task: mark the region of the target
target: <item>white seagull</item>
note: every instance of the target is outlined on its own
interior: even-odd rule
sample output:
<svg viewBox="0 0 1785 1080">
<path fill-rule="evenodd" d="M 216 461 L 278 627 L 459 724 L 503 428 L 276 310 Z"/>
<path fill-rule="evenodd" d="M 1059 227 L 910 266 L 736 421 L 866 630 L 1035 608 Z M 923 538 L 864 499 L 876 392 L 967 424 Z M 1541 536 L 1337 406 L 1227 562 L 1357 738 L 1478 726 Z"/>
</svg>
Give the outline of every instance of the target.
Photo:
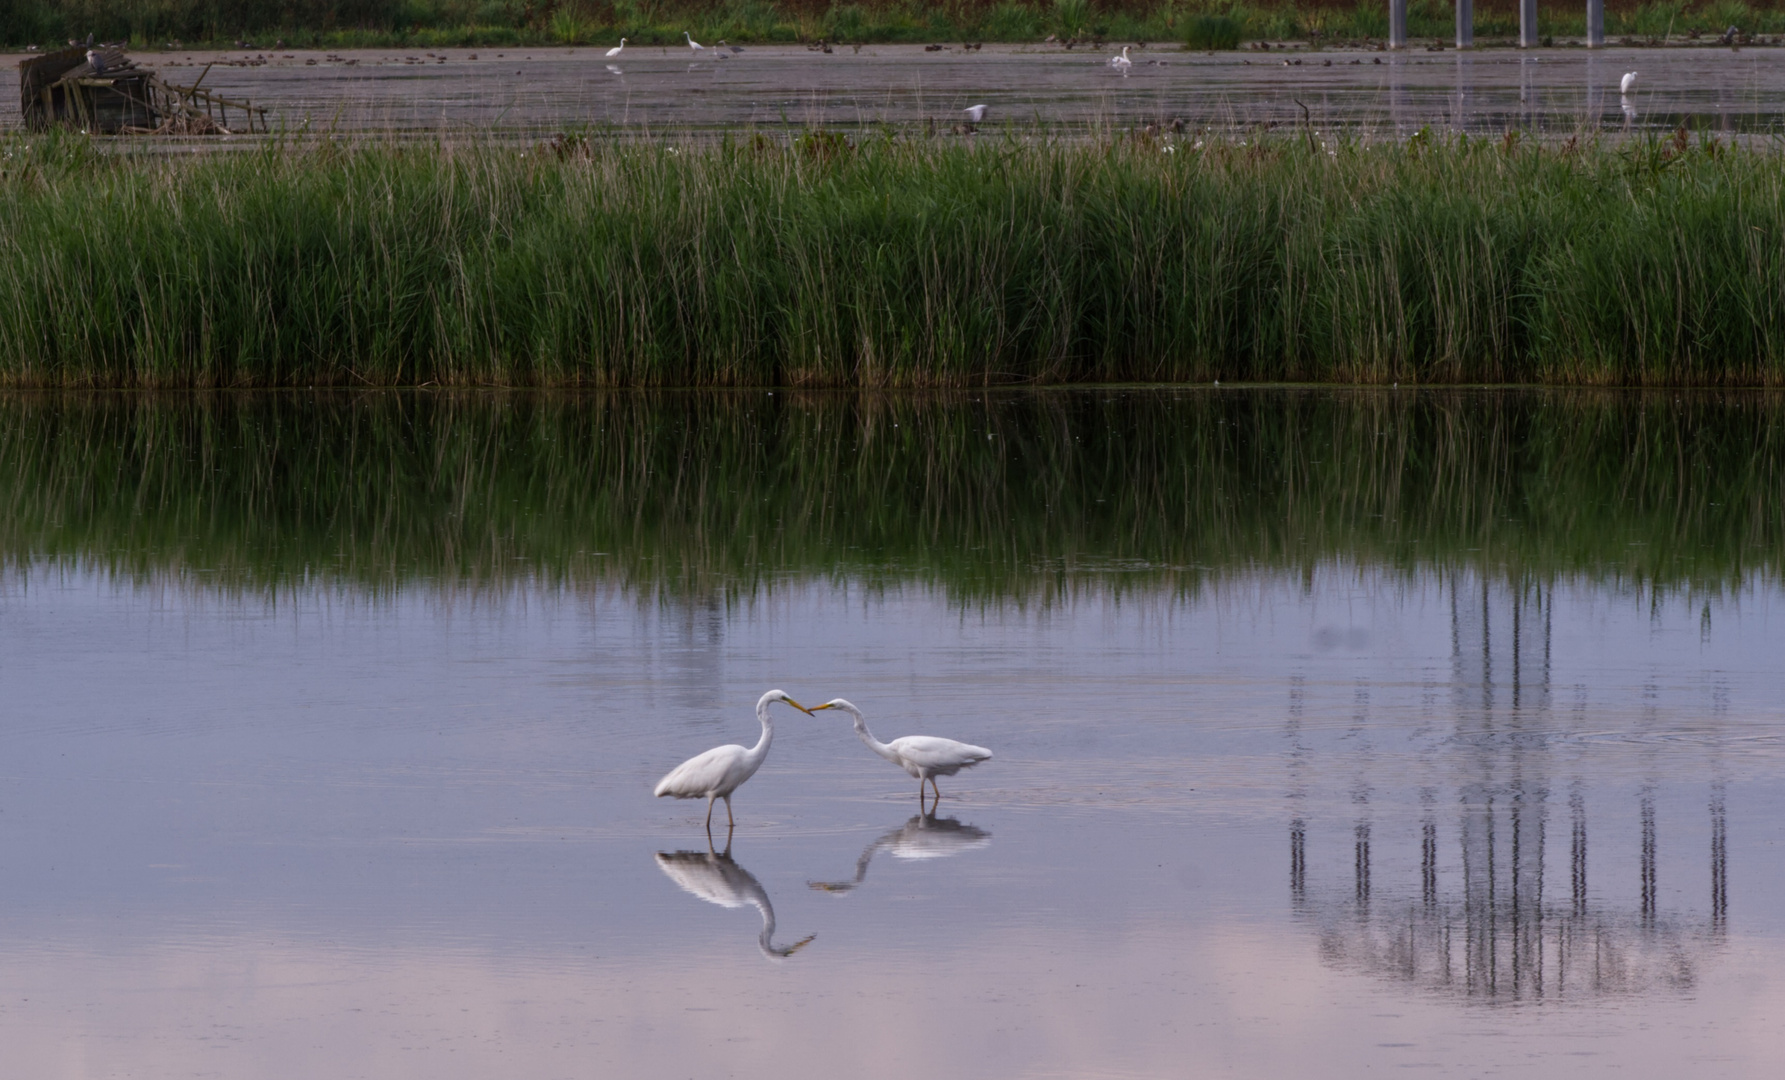
<svg viewBox="0 0 1785 1080">
<path fill-rule="evenodd" d="M 975 123 L 982 122 L 988 106 L 984 104 L 978 104 L 966 108 L 962 110 L 970 122 Z"/>
<path fill-rule="evenodd" d="M 626 43 L 627 39 L 623 37 L 620 41 L 619 45 L 606 51 L 605 56 L 608 58 L 613 58 L 620 55 Z"/>
<path fill-rule="evenodd" d="M 854 716 L 854 729 L 863 742 L 877 754 L 905 770 L 910 776 L 919 779 L 920 805 L 924 797 L 923 786 L 927 780 L 939 801 L 940 794 L 935 782 L 936 776 L 951 775 L 990 759 L 993 755 L 989 749 L 944 738 L 929 736 L 905 736 L 884 744 L 876 740 L 867 727 L 862 712 L 847 700 L 839 698 L 809 710 L 811 714 L 828 709 L 838 709 Z"/>
<path fill-rule="evenodd" d="M 803 712 L 811 713 L 782 691 L 777 689 L 768 691 L 759 700 L 755 712 L 763 730 L 759 740 L 751 749 L 735 744 L 713 748 L 681 764 L 661 779 L 652 792 L 656 797 L 673 796 L 678 799 L 705 797 L 708 801 L 706 824 L 710 833 L 714 798 L 723 798 L 727 806 L 729 826 L 735 826 L 731 804 L 731 794 L 756 773 L 766 759 L 774 733 L 768 707 L 779 700 Z"/>
</svg>

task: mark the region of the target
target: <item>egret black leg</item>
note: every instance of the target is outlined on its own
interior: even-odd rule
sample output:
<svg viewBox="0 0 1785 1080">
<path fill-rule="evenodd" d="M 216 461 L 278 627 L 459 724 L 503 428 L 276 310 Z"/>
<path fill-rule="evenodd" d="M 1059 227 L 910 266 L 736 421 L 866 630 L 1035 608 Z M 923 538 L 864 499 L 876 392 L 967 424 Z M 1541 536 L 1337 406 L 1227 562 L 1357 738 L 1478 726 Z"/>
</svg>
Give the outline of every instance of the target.
<svg viewBox="0 0 1785 1080">
<path fill-rule="evenodd" d="M 710 796 L 709 799 L 708 812 L 706 818 L 706 827 L 710 836 L 714 798 Z"/>
<path fill-rule="evenodd" d="M 735 821 L 732 814 L 731 796 L 727 795 L 723 797 L 727 807 L 728 821 L 728 828 L 735 828 Z"/>
</svg>

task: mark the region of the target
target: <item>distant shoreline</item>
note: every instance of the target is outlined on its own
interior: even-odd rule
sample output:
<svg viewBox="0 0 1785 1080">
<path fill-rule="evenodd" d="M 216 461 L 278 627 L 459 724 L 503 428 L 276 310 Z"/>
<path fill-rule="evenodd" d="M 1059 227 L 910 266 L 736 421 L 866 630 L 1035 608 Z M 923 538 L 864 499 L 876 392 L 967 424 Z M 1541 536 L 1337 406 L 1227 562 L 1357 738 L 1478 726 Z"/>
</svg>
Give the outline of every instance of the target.
<svg viewBox="0 0 1785 1080">
<path fill-rule="evenodd" d="M 350 5 L 328 0 L 275 4 L 249 0 L 221 12 L 212 4 L 183 0 L 142 8 L 126 3 L 99 10 L 62 0 L 14 0 L 0 26 L 0 49 L 34 44 L 44 49 L 89 35 L 146 50 L 176 41 L 179 48 L 305 49 L 606 46 L 625 36 L 634 44 L 680 44 L 685 31 L 708 43 L 724 38 L 736 44 L 1039 43 L 1050 36 L 1061 42 L 1187 42 L 1199 48 L 1258 42 L 1357 42 L 1387 38 L 1387 5 L 1344 8 L 1287 2 L 1219 6 L 1195 0 L 1059 0 L 958 5 L 872 2 L 813 6 L 771 3 L 723 7 L 687 0 L 641 8 L 566 2 L 469 4 L 450 0 L 361 0 Z M 1612 0 L 1606 11 L 1607 43 L 1646 44 L 1703 42 L 1736 27 L 1741 45 L 1785 35 L 1785 7 L 1736 1 L 1687 7 Z M 1478 45 L 1518 36 L 1517 5 L 1484 0 L 1476 6 L 1474 24 Z M 1450 4 L 1411 4 L 1408 31 L 1421 44 L 1450 40 L 1455 30 Z M 1554 41 L 1585 37 L 1582 5 L 1545 5 L 1539 12 L 1539 31 Z"/>
</svg>

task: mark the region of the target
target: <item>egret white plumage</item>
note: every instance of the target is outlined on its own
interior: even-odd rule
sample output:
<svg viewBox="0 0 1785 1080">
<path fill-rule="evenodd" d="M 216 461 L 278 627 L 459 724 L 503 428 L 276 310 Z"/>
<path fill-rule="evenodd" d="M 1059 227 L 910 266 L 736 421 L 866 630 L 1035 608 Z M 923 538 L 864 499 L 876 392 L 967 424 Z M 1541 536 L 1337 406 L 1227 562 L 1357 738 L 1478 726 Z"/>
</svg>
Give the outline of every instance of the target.
<svg viewBox="0 0 1785 1080">
<path fill-rule="evenodd" d="M 1126 74 L 1132 63 L 1128 55 L 1130 46 L 1123 46 L 1120 55 L 1111 58 L 1108 62 L 1109 66 Z"/>
<path fill-rule="evenodd" d="M 605 56 L 609 58 L 613 58 L 620 55 L 626 43 L 627 39 L 623 37 L 620 41 L 619 45 L 606 51 Z"/>
<path fill-rule="evenodd" d="M 951 775 L 990 759 L 993 755 L 989 749 L 944 738 L 929 736 L 909 736 L 898 738 L 889 743 L 880 743 L 868 729 L 862 712 L 849 701 L 839 698 L 809 710 L 810 715 L 826 709 L 842 710 L 854 716 L 854 729 L 863 742 L 875 753 L 905 770 L 910 776 L 919 779 L 920 805 L 924 797 L 923 786 L 927 780 L 939 801 L 940 794 L 934 778 L 941 775 Z"/>
<path fill-rule="evenodd" d="M 714 799 L 722 798 L 727 806 L 728 826 L 735 826 L 731 804 L 731 794 L 756 773 L 766 759 L 773 738 L 773 726 L 768 707 L 775 702 L 782 702 L 810 715 L 809 711 L 778 688 L 764 694 L 757 703 L 756 714 L 763 731 L 757 743 L 749 748 L 734 744 L 713 748 L 679 765 L 658 782 L 653 793 L 656 797 L 672 796 L 678 799 L 705 797 L 708 801 L 706 825 L 710 832 Z"/>
<path fill-rule="evenodd" d="M 982 122 L 988 106 L 984 104 L 977 104 L 968 107 L 962 110 L 970 122 L 975 123 Z"/>
<path fill-rule="evenodd" d="M 698 56 L 706 51 L 705 47 L 692 39 L 688 31 L 684 35 L 692 52 Z"/>
<path fill-rule="evenodd" d="M 1621 95 L 1626 95 L 1630 93 L 1631 89 L 1635 83 L 1638 75 L 1637 71 L 1632 71 L 1624 74 L 1621 79 L 1619 86 Z"/>
</svg>

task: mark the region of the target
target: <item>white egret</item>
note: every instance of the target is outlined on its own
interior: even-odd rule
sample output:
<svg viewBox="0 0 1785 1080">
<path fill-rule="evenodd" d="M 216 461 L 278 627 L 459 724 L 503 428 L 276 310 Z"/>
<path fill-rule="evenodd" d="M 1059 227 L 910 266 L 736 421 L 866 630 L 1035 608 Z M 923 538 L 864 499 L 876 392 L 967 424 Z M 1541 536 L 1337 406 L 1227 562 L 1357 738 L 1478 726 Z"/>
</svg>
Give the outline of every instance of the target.
<svg viewBox="0 0 1785 1080">
<path fill-rule="evenodd" d="M 724 853 L 682 851 L 656 854 L 658 865 L 682 889 L 708 902 L 731 909 L 753 906 L 763 918 L 758 944 L 765 957 L 777 961 L 789 957 L 814 939 L 813 934 L 789 946 L 775 946 L 771 941 L 777 925 L 774 910 L 766 892 L 756 878 L 732 860 L 728 846 Z"/>
<path fill-rule="evenodd" d="M 656 797 L 673 796 L 678 799 L 706 797 L 708 801 L 706 825 L 710 833 L 713 801 L 721 797 L 727 805 L 728 826 L 735 826 L 731 804 L 731 794 L 755 774 L 767 758 L 773 735 L 773 727 L 768 706 L 780 701 L 811 715 L 809 711 L 779 689 L 767 691 L 759 700 L 755 711 L 763 731 L 757 743 L 751 748 L 733 744 L 716 747 L 682 763 L 660 780 L 653 792 Z"/>
<path fill-rule="evenodd" d="M 1128 55 L 1130 46 L 1123 46 L 1120 55 L 1111 58 L 1108 62 L 1109 66 L 1126 74 L 1133 64 Z"/>
<path fill-rule="evenodd" d="M 883 849 L 889 851 L 894 858 L 910 860 L 928 860 L 947 857 L 990 845 L 990 834 L 984 830 L 952 818 L 939 818 L 931 813 L 915 815 L 901 827 L 893 829 L 870 843 L 858 859 L 853 880 L 830 882 L 808 882 L 809 887 L 835 894 L 846 893 L 860 885 L 874 856 Z"/>
<path fill-rule="evenodd" d="M 854 729 L 863 742 L 877 754 L 905 770 L 910 776 L 919 779 L 920 806 L 924 797 L 923 784 L 928 781 L 938 800 L 941 796 L 934 777 L 954 774 L 993 757 L 989 749 L 944 738 L 928 736 L 905 736 L 888 743 L 880 743 L 868 729 L 862 712 L 847 700 L 839 698 L 809 710 L 809 714 L 828 709 L 842 710 L 854 716 Z"/>
<path fill-rule="evenodd" d="M 623 37 L 620 41 L 619 45 L 606 51 L 605 56 L 608 58 L 613 58 L 620 55 L 626 43 L 627 39 Z"/>
<path fill-rule="evenodd" d="M 705 47 L 692 39 L 690 33 L 685 31 L 684 35 L 691 50 L 697 56 L 702 54 L 706 51 Z"/>
<path fill-rule="evenodd" d="M 1638 73 L 1635 70 L 1624 74 L 1621 79 L 1619 86 L 1621 95 L 1628 95 L 1636 81 Z"/>
<path fill-rule="evenodd" d="M 975 123 L 982 122 L 988 106 L 984 104 L 977 104 L 968 107 L 962 110 L 970 122 Z"/>
</svg>

